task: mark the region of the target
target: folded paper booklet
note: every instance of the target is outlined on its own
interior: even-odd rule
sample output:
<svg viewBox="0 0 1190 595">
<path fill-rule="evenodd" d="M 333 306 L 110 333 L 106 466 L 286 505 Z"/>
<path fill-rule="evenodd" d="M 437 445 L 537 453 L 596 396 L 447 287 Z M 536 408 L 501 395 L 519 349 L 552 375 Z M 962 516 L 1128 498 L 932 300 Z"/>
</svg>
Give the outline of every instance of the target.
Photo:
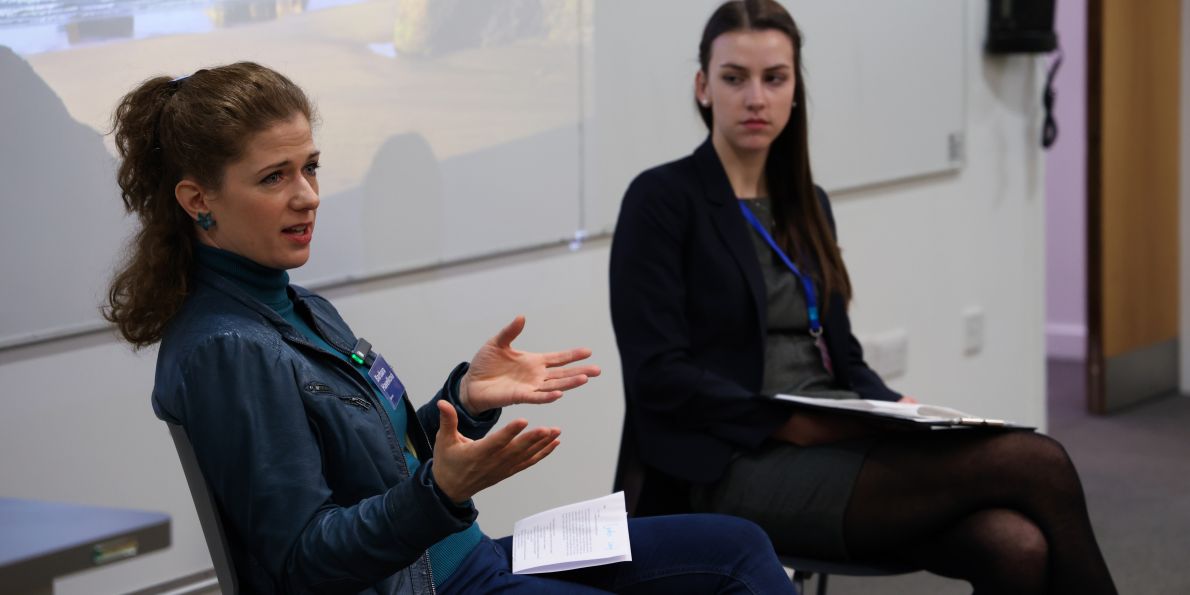
<svg viewBox="0 0 1190 595">
<path fill-rule="evenodd" d="M 862 399 L 841 399 L 819 398 L 782 394 L 778 394 L 774 398 L 805 407 L 877 418 L 893 422 L 897 425 L 907 425 L 935 429 L 979 427 L 1030 430 L 1035 428 L 999 419 L 984 418 L 943 406 Z"/>
<path fill-rule="evenodd" d="M 632 560 L 623 491 L 610 495 L 553 509 L 524 518 L 513 525 L 513 574 L 530 574 L 560 571 Z"/>
</svg>

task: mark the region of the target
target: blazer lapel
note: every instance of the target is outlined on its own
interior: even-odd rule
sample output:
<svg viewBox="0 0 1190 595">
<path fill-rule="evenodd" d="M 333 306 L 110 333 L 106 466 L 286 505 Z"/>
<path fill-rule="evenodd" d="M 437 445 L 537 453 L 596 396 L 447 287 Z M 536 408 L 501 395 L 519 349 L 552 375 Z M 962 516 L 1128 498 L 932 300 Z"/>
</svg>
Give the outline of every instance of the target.
<svg viewBox="0 0 1190 595">
<path fill-rule="evenodd" d="M 725 172 L 709 138 L 693 153 L 702 181 L 703 194 L 709 203 L 712 222 L 721 240 L 742 271 L 756 306 L 758 328 L 764 329 L 767 315 L 767 295 L 762 274 L 745 219 L 740 213 L 738 202 Z"/>
</svg>

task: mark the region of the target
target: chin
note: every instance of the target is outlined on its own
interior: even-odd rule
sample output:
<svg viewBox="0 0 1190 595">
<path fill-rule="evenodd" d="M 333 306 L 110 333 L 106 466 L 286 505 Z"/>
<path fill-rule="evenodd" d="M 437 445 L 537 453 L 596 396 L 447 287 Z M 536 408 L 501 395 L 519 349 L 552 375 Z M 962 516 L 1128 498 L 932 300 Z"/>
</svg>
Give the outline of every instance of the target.
<svg viewBox="0 0 1190 595">
<path fill-rule="evenodd" d="M 286 270 L 290 270 L 298 268 L 306 264 L 309 259 L 309 252 L 305 252 L 301 254 L 286 255 L 278 259 L 275 268 Z"/>
<path fill-rule="evenodd" d="M 767 136 L 747 136 L 736 140 L 735 146 L 742 152 L 746 152 L 765 151 L 769 149 L 773 143 L 773 139 Z"/>
</svg>

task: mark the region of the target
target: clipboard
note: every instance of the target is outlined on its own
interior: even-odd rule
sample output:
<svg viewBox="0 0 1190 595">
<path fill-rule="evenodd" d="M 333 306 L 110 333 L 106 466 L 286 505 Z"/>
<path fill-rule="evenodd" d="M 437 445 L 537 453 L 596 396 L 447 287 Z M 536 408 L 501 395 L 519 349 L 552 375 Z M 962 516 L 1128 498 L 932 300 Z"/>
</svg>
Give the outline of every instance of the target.
<svg viewBox="0 0 1190 595">
<path fill-rule="evenodd" d="M 771 397 L 799 408 L 824 411 L 867 418 L 881 423 L 903 428 L 933 430 L 985 429 L 1035 431 L 1035 427 L 1000 419 L 981 417 L 947 407 L 937 405 L 904 403 L 863 399 L 843 399 L 821 398 L 784 394 L 779 394 Z"/>
</svg>

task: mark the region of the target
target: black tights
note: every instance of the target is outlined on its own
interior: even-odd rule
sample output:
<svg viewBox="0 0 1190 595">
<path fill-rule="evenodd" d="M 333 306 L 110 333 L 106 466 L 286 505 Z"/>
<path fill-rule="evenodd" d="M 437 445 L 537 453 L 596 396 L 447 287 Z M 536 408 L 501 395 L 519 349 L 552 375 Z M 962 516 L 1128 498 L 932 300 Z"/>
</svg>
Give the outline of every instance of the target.
<svg viewBox="0 0 1190 595">
<path fill-rule="evenodd" d="M 849 554 L 858 559 L 904 561 L 938 574 L 971 582 L 977 594 L 1085 593 L 1117 593 L 1092 531 L 1079 478 L 1062 445 L 1046 436 L 1024 432 L 945 431 L 891 434 L 873 446 L 857 480 L 845 515 L 844 532 Z"/>
</svg>

